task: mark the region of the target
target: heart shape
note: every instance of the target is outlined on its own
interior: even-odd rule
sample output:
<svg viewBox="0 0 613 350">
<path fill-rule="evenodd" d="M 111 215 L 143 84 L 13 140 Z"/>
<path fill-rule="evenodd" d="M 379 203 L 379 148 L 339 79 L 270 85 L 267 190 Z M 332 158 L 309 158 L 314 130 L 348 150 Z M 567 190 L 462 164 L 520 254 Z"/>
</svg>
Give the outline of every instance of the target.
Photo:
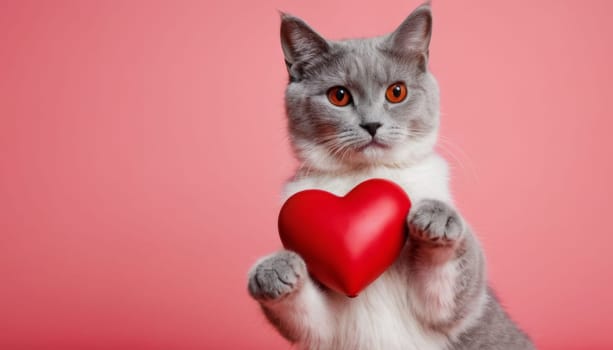
<svg viewBox="0 0 613 350">
<path fill-rule="evenodd" d="M 307 190 L 296 193 L 285 202 L 279 214 L 279 234 L 284 247 L 297 253 L 304 259 L 311 275 L 321 283 L 333 290 L 354 297 L 378 277 L 396 260 L 402 249 L 406 239 L 406 219 L 412 204 L 402 188 L 393 182 L 381 179 L 371 179 L 361 183 L 344 196 L 340 197 L 322 190 Z"/>
</svg>

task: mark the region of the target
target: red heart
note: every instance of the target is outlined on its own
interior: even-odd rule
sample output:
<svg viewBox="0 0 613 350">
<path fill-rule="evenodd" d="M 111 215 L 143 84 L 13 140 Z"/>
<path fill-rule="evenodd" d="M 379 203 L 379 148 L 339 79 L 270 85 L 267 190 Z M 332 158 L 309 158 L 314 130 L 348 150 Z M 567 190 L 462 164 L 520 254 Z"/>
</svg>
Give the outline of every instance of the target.
<svg viewBox="0 0 613 350">
<path fill-rule="evenodd" d="M 411 203 L 403 189 L 396 184 L 383 179 L 372 179 L 361 183 L 342 198 L 322 190 L 307 190 L 296 193 L 285 202 L 279 214 L 279 231 L 281 240 L 285 248 L 296 252 L 304 259 L 312 276 L 327 287 L 350 296 L 355 296 L 385 271 L 396 259 L 400 253 L 406 239 L 406 220 Z"/>
</svg>

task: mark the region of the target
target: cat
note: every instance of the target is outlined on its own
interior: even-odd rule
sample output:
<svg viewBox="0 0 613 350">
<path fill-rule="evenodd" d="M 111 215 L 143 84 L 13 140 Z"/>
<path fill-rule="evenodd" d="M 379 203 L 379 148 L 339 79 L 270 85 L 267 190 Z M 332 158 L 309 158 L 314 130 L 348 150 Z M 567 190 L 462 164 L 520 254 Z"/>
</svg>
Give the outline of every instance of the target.
<svg viewBox="0 0 613 350">
<path fill-rule="evenodd" d="M 285 185 L 284 198 L 304 189 L 321 189 L 342 196 L 361 182 L 371 178 L 388 179 L 400 185 L 409 196 L 413 204 L 407 219 L 408 241 L 397 261 L 354 299 L 324 288 L 310 277 L 303 259 L 294 252 L 283 250 L 259 260 L 249 273 L 248 291 L 260 304 L 265 315 L 281 334 L 301 350 L 362 350 L 499 349 L 520 350 L 535 349 L 530 339 L 508 316 L 487 284 L 484 257 L 477 238 L 454 206 L 448 185 L 448 171 L 446 161 L 434 151 L 439 125 L 439 94 L 437 82 L 427 67 L 432 26 L 432 13 L 428 2 L 414 10 L 393 33 L 381 37 L 335 41 L 326 40 L 299 18 L 281 13 L 281 42 L 289 77 L 285 102 L 292 148 L 301 164 L 293 178 Z"/>
</svg>

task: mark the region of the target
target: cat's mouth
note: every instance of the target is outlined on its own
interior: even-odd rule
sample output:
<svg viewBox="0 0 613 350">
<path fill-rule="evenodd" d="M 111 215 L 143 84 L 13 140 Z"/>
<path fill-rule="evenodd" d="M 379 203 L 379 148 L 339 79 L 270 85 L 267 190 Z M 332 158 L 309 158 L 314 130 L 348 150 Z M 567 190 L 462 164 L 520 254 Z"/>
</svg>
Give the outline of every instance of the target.
<svg viewBox="0 0 613 350">
<path fill-rule="evenodd" d="M 367 149 L 386 149 L 390 148 L 390 146 L 379 141 L 374 138 L 371 139 L 371 140 L 366 143 L 362 145 L 360 145 L 355 149 L 359 152 L 361 152 Z"/>
</svg>

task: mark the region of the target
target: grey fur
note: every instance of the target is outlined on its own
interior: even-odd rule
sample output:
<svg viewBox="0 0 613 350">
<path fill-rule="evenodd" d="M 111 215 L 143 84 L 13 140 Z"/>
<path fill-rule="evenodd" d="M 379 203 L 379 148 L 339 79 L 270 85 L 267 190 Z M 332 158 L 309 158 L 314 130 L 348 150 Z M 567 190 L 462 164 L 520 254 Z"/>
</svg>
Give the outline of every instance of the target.
<svg viewBox="0 0 613 350">
<path fill-rule="evenodd" d="M 517 326 L 510 318 L 500 304 L 492 290 L 488 289 L 489 300 L 485 307 L 484 312 L 478 324 L 465 332 L 451 345 L 454 350 L 519 350 L 534 349 L 534 346 L 528 336 L 521 330 Z"/>
<path fill-rule="evenodd" d="M 420 201 L 411 212 L 408 219 L 409 227 L 413 237 L 436 244 L 440 244 L 453 243 L 459 239 L 464 230 L 462 221 L 458 213 L 448 205 L 440 201 L 428 199 Z"/>
<path fill-rule="evenodd" d="M 289 251 L 283 251 L 261 261 L 252 273 L 249 279 L 248 289 L 253 298 L 260 300 L 269 300 L 278 299 L 288 295 L 298 287 L 303 277 L 307 275 L 305 262 L 296 254 Z"/>
<path fill-rule="evenodd" d="M 281 41 L 289 76 L 286 98 L 289 132 L 296 155 L 311 169 L 319 166 L 309 157 L 315 146 L 323 147 L 338 165 L 353 169 L 375 165 L 395 166 L 402 160 L 386 155 L 368 159 L 356 150 L 373 139 L 388 147 L 424 148 L 424 153 L 430 151 L 439 123 L 439 95 L 437 82 L 427 68 L 432 22 L 429 4 L 418 7 L 392 34 L 368 39 L 333 41 L 326 40 L 298 18 L 282 14 Z M 413 313 L 423 329 L 449 339 L 446 349 L 469 350 L 528 350 L 534 348 L 530 340 L 509 318 L 486 283 L 485 261 L 478 241 L 455 208 L 439 200 L 424 199 L 414 204 L 408 219 L 409 239 L 400 258 L 389 270 L 390 274 L 407 277 L 406 294 L 400 303 L 406 308 L 400 311 Z M 277 306 L 288 303 L 294 293 L 309 280 L 304 261 L 296 253 L 281 251 L 261 261 L 250 274 L 248 288 L 250 294 L 260 302 L 266 316 L 285 337 L 293 342 L 312 338 L 312 334 L 302 334 L 287 316 L 278 312 Z M 446 288 L 452 292 L 452 313 L 435 313 L 429 287 L 438 283 L 446 269 L 453 269 L 454 277 Z M 349 106 L 337 107 L 328 102 L 326 92 L 333 86 L 345 86 L 351 92 L 353 100 Z M 396 82 L 405 82 L 410 95 L 403 101 L 394 105 L 385 100 L 385 88 Z M 370 135 L 360 124 L 381 123 L 375 135 Z M 327 298 L 338 300 L 339 296 L 319 290 Z M 351 348 L 338 339 L 340 345 L 332 348 Z M 420 155 L 418 149 L 412 156 Z"/>
</svg>

